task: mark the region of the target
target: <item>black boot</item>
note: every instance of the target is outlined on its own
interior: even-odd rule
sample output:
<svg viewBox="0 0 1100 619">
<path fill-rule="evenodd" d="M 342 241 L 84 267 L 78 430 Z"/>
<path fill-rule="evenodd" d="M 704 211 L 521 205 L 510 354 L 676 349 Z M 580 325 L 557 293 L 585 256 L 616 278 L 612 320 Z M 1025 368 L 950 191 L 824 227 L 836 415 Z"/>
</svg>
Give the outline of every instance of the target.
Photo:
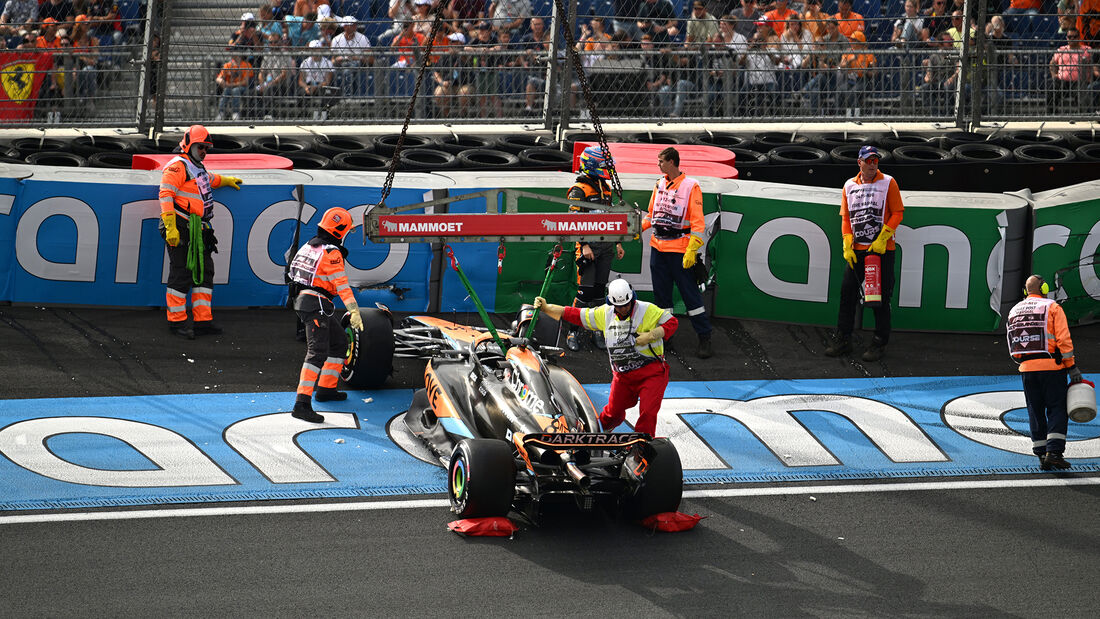
<svg viewBox="0 0 1100 619">
<path fill-rule="evenodd" d="M 1066 461 L 1061 453 L 1047 452 L 1043 460 L 1040 468 L 1045 471 L 1054 470 L 1065 470 L 1071 468 L 1071 464 Z"/>
<path fill-rule="evenodd" d="M 297 400 L 295 403 L 292 416 L 298 419 L 312 423 L 323 423 L 324 417 L 313 410 L 309 400 Z"/>
<path fill-rule="evenodd" d="M 698 358 L 703 359 L 707 359 L 713 356 L 711 339 L 708 335 L 708 337 L 700 339 L 697 354 Z"/>
<path fill-rule="evenodd" d="M 183 321 L 178 323 L 169 323 L 169 329 L 170 333 L 176 336 L 190 340 L 195 340 L 195 333 L 190 327 L 189 329 Z"/>
<path fill-rule="evenodd" d="M 878 361 L 884 356 L 886 348 L 886 343 L 885 343 L 877 337 L 873 337 L 869 348 L 863 353 L 862 358 L 864 361 L 871 362 Z"/>
<path fill-rule="evenodd" d="M 341 401 L 347 399 L 347 393 L 338 390 L 334 388 L 316 388 L 314 395 L 315 399 L 320 402 L 329 401 Z"/>
<path fill-rule="evenodd" d="M 850 336 L 838 334 L 834 338 L 833 342 L 829 347 L 825 349 L 824 354 L 829 357 L 836 357 L 849 354 L 852 352 L 852 346 Z"/>
<path fill-rule="evenodd" d="M 223 329 L 211 321 L 194 321 L 194 335 L 219 335 L 223 333 Z"/>
</svg>

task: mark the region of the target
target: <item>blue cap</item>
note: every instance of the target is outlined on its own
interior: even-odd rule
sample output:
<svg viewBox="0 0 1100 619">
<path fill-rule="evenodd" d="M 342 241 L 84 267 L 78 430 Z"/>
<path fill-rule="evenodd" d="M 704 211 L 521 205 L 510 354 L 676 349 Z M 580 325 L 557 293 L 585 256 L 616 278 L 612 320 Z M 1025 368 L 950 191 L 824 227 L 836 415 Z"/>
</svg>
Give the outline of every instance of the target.
<svg viewBox="0 0 1100 619">
<path fill-rule="evenodd" d="M 880 154 L 878 150 L 875 146 L 869 145 L 864 145 L 860 150 L 857 158 L 861 161 L 872 157 L 877 158 L 881 158 Z"/>
</svg>

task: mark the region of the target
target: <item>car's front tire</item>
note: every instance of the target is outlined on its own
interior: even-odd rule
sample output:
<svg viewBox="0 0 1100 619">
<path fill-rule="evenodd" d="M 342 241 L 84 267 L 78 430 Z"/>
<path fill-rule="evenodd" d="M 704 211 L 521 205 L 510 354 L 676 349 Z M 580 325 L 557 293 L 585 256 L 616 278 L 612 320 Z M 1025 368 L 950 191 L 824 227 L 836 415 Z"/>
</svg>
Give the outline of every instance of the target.
<svg viewBox="0 0 1100 619">
<path fill-rule="evenodd" d="M 505 441 L 494 439 L 465 439 L 458 444 L 452 454 L 448 472 L 448 491 L 453 511 L 461 518 L 508 516 L 515 491 L 515 462 L 513 458 L 511 445 Z"/>
</svg>

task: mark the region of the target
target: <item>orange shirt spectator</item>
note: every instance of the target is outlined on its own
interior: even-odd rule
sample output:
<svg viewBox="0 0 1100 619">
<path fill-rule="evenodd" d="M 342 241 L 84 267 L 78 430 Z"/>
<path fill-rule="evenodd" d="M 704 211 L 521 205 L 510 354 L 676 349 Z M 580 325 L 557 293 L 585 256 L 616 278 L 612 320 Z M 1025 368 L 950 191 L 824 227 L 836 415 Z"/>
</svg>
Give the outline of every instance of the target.
<svg viewBox="0 0 1100 619">
<path fill-rule="evenodd" d="M 1040 11 L 1042 4 L 1042 0 L 1011 0 L 1009 8 L 1025 10 L 1031 10 Z"/>
<path fill-rule="evenodd" d="M 841 34 L 847 38 L 851 38 L 852 33 L 856 31 L 865 32 L 865 25 L 863 16 L 860 14 L 851 10 L 852 3 L 851 0 L 840 0 L 838 5 L 839 11 L 835 16 Z"/>
<path fill-rule="evenodd" d="M 253 77 L 253 66 L 241 56 L 237 56 L 224 64 L 217 78 L 219 84 L 226 88 L 246 86 L 250 83 Z"/>
<path fill-rule="evenodd" d="M 412 23 L 410 22 L 408 27 L 404 29 L 401 33 L 394 37 L 391 45 L 397 57 L 397 65 L 402 66 L 412 66 L 416 63 L 418 49 L 424 45 L 426 37 L 424 35 L 414 31 L 411 28 Z"/>
<path fill-rule="evenodd" d="M 1077 27 L 1078 31 L 1085 40 L 1095 41 L 1100 38 L 1100 14 L 1100 0 L 1081 0 L 1078 10 Z"/>
<path fill-rule="evenodd" d="M 788 20 L 797 17 L 797 12 L 789 8 L 787 0 L 776 0 L 775 9 L 764 13 L 765 20 L 769 22 L 777 36 L 783 34 Z"/>
</svg>

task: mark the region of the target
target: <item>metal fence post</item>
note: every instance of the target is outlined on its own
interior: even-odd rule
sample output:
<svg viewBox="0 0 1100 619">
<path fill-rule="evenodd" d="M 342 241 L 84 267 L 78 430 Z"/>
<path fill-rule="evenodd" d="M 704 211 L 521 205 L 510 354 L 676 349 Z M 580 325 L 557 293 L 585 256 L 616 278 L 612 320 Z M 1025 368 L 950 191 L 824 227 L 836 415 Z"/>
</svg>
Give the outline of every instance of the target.
<svg viewBox="0 0 1100 619">
<path fill-rule="evenodd" d="M 139 132 L 145 133 L 148 129 L 147 117 L 148 109 L 148 100 L 153 88 L 157 88 L 159 100 L 163 93 L 159 90 L 160 84 L 152 84 L 152 80 L 158 76 L 161 71 L 154 75 L 153 43 L 154 32 L 159 18 L 158 9 L 161 2 L 154 0 L 147 4 L 147 12 L 145 19 L 142 49 L 140 61 L 141 69 L 139 75 L 137 92 L 138 98 L 135 116 L 135 120 Z"/>
<path fill-rule="evenodd" d="M 167 86 L 168 58 L 170 57 L 171 45 L 170 39 L 171 31 L 172 0 L 160 0 L 161 8 L 159 25 L 151 19 L 148 27 L 160 26 L 160 60 L 156 70 L 157 88 L 157 97 L 152 128 L 153 135 L 163 132 L 165 111 L 165 103 L 168 95 Z M 159 0 L 153 0 L 154 4 Z"/>
</svg>

